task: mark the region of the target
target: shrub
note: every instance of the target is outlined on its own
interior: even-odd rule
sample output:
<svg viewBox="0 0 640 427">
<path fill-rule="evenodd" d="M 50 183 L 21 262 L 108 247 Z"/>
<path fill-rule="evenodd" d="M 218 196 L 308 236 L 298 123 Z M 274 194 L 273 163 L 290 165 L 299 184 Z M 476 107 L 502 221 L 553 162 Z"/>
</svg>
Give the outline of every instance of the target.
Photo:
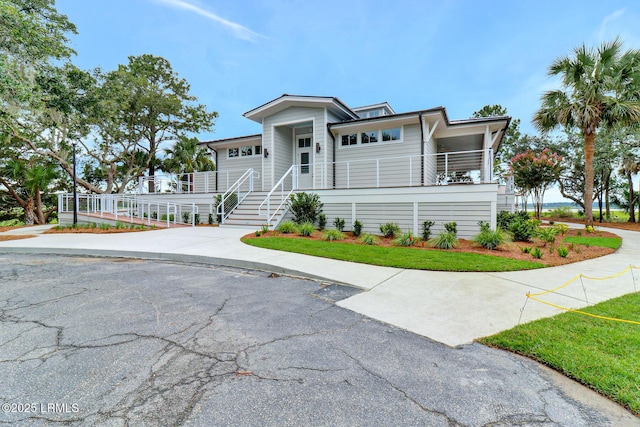
<svg viewBox="0 0 640 427">
<path fill-rule="evenodd" d="M 286 221 L 284 221 L 279 224 L 277 228 L 277 231 L 284 234 L 296 233 L 297 231 L 297 226 L 295 222 L 290 220 Z"/>
<path fill-rule="evenodd" d="M 378 243 L 378 238 L 372 234 L 366 233 L 363 235 L 362 234 L 361 240 L 364 244 L 369 245 L 377 245 Z"/>
<path fill-rule="evenodd" d="M 166 214 L 162 214 L 161 217 L 161 221 L 165 221 L 167 220 L 167 216 Z M 170 214 L 169 217 L 169 221 L 173 222 L 175 218 L 174 215 L 175 214 Z"/>
<path fill-rule="evenodd" d="M 305 222 L 298 227 L 298 231 L 301 236 L 311 236 L 315 230 L 315 228 L 314 224 L 309 222 Z"/>
<path fill-rule="evenodd" d="M 440 249 L 452 249 L 458 247 L 458 240 L 455 233 L 448 231 L 443 232 L 434 239 L 432 239 L 431 244 L 434 247 Z"/>
<path fill-rule="evenodd" d="M 457 223 L 455 222 L 450 222 L 444 224 L 445 231 L 451 233 L 455 236 L 457 235 Z"/>
<path fill-rule="evenodd" d="M 125 229 L 126 227 L 126 225 L 124 223 L 117 221 L 115 227 L 117 229 Z"/>
<path fill-rule="evenodd" d="M 523 211 L 519 211 L 514 213 L 510 213 L 506 211 L 501 211 L 497 216 L 497 227 L 498 227 L 504 230 L 509 230 L 512 224 L 517 221 L 525 221 L 530 220 L 528 213 Z"/>
<path fill-rule="evenodd" d="M 344 238 L 344 234 L 341 231 L 337 230 L 329 230 L 325 231 L 323 236 L 325 240 L 330 241 L 340 240 Z"/>
<path fill-rule="evenodd" d="M 564 246 L 561 246 L 557 248 L 557 253 L 560 257 L 564 258 L 568 256 L 569 250 L 568 248 Z"/>
<path fill-rule="evenodd" d="M 111 226 L 109 224 L 105 223 L 101 223 L 99 227 L 100 230 L 110 230 L 111 228 Z"/>
<path fill-rule="evenodd" d="M 434 222 L 429 220 L 425 220 L 422 224 L 422 239 L 425 241 L 429 240 L 431 236 L 431 227 L 435 224 Z"/>
<path fill-rule="evenodd" d="M 544 244 L 546 246 L 547 243 L 555 243 L 556 237 L 558 230 L 552 227 L 544 227 L 538 229 L 535 234 Z"/>
<path fill-rule="evenodd" d="M 398 246 L 412 246 L 414 242 L 413 236 L 411 232 L 407 232 L 402 234 L 398 237 L 393 240 L 391 244 Z"/>
<path fill-rule="evenodd" d="M 255 232 L 255 236 L 258 237 L 260 237 L 262 233 L 262 231 L 260 230 L 256 230 Z"/>
<path fill-rule="evenodd" d="M 157 219 L 158 217 L 157 211 L 156 213 L 155 211 L 151 213 L 151 218 L 153 219 Z"/>
<path fill-rule="evenodd" d="M 537 259 L 541 259 L 542 257 L 542 252 L 540 248 L 538 247 L 536 247 L 530 251 L 530 253 L 533 257 Z"/>
<path fill-rule="evenodd" d="M 294 216 L 295 223 L 300 224 L 308 222 L 315 224 L 319 215 L 322 211 L 323 204 L 320 200 L 319 194 L 313 193 L 299 192 L 301 193 L 292 194 L 288 202 L 288 206 Z"/>
<path fill-rule="evenodd" d="M 380 230 L 383 236 L 386 237 L 396 237 L 394 236 L 400 232 L 400 230 L 398 224 L 389 222 L 388 223 L 382 224 L 380 226 Z"/>
<path fill-rule="evenodd" d="M 525 220 L 517 219 L 511 223 L 508 230 L 513 234 L 513 241 L 530 241 L 534 235 L 537 228 L 536 222 L 532 220 Z"/>
<path fill-rule="evenodd" d="M 481 232 L 490 230 L 490 224 L 487 222 L 482 220 L 477 223 L 479 227 Z"/>
<path fill-rule="evenodd" d="M 320 231 L 323 231 L 326 227 L 327 222 L 326 215 L 322 213 L 318 215 L 318 227 Z"/>
<path fill-rule="evenodd" d="M 355 220 L 353 226 L 353 234 L 355 237 L 359 237 L 361 235 L 362 231 L 363 224 L 361 221 L 357 220 Z"/>
<path fill-rule="evenodd" d="M 183 220 L 183 221 L 185 224 L 190 223 L 190 212 L 185 212 L 182 214 Z"/>
<path fill-rule="evenodd" d="M 561 206 L 549 211 L 547 215 L 550 217 L 559 218 L 573 218 L 574 214 L 571 208 L 567 206 Z"/>
<path fill-rule="evenodd" d="M 336 217 L 333 223 L 336 229 L 342 232 L 344 230 L 345 220 L 338 217 Z"/>
<path fill-rule="evenodd" d="M 480 233 L 475 237 L 474 241 L 478 244 L 487 249 L 494 250 L 498 248 L 498 246 L 510 240 L 507 233 L 500 229 L 492 230 L 488 228 L 488 223 L 485 228 L 483 223 Z"/>
<path fill-rule="evenodd" d="M 210 225 L 214 224 L 214 222 L 213 213 L 209 213 L 208 216 L 208 224 Z"/>
<path fill-rule="evenodd" d="M 585 227 L 585 230 L 587 234 L 591 234 L 596 232 L 596 228 L 594 226 L 590 226 L 590 225 Z"/>
<path fill-rule="evenodd" d="M 200 224 L 200 215 L 199 213 L 195 213 L 194 216 L 194 221 L 196 225 Z"/>
<path fill-rule="evenodd" d="M 563 236 L 568 232 L 569 228 L 570 227 L 566 224 L 560 223 L 553 225 L 556 230 Z"/>
</svg>

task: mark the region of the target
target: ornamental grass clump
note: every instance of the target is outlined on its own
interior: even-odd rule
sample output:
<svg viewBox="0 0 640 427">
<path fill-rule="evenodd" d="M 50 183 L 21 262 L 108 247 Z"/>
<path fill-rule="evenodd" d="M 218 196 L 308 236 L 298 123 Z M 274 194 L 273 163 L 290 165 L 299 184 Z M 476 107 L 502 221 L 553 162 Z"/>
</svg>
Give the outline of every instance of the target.
<svg viewBox="0 0 640 427">
<path fill-rule="evenodd" d="M 440 249 L 453 249 L 458 247 L 459 243 L 456 234 L 451 231 L 444 231 L 435 238 L 430 240 L 431 246 Z"/>
<path fill-rule="evenodd" d="M 314 224 L 309 222 L 305 222 L 298 227 L 298 233 L 302 236 L 303 236 L 307 237 L 312 235 L 315 230 L 315 228 Z"/>
<path fill-rule="evenodd" d="M 396 246 L 403 246 L 405 247 L 412 246 L 414 242 L 413 236 L 411 232 L 407 232 L 402 234 L 396 238 L 392 241 L 392 244 Z"/>
<path fill-rule="evenodd" d="M 378 239 L 375 235 L 367 233 L 366 233 L 362 235 L 360 240 L 365 244 L 368 245 L 377 245 L 378 243 Z"/>
<path fill-rule="evenodd" d="M 481 229 L 480 233 L 474 238 L 474 242 L 487 249 L 492 250 L 496 250 L 500 245 L 510 241 L 510 239 L 507 233 L 500 229 L 492 230 L 488 228 Z"/>
<path fill-rule="evenodd" d="M 331 241 L 340 240 L 344 239 L 344 235 L 341 231 L 337 230 L 329 230 L 325 231 L 323 236 L 324 240 Z"/>
<path fill-rule="evenodd" d="M 297 226 L 295 222 L 290 220 L 286 220 L 279 224 L 276 230 L 281 233 L 286 234 L 296 233 L 298 230 Z"/>
</svg>

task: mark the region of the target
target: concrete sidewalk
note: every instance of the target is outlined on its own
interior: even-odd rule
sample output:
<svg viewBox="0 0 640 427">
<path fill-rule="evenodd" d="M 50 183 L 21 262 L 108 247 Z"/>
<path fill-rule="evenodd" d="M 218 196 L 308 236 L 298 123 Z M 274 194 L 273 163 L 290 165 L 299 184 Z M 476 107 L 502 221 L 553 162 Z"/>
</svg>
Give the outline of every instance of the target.
<svg viewBox="0 0 640 427">
<path fill-rule="evenodd" d="M 554 315 L 562 311 L 526 298 L 526 294 L 553 289 L 580 274 L 597 277 L 613 275 L 634 264 L 640 264 L 637 260 L 640 249 L 640 233 L 618 230 L 611 230 L 625 239 L 623 245 L 616 253 L 592 260 L 556 267 L 520 272 L 496 273 L 457 273 L 407 270 L 346 262 L 251 247 L 240 242 L 240 237 L 253 231 L 245 228 L 196 227 L 120 234 L 58 234 L 40 235 L 35 238 L 0 242 L 0 253 L 49 253 L 79 255 L 129 257 L 205 263 L 263 270 L 355 286 L 364 289 L 362 293 L 341 301 L 339 305 L 372 318 L 397 326 L 451 346 L 466 344 L 477 338 L 493 334 L 524 322 Z M 579 280 L 556 293 L 545 296 L 545 300 L 565 307 L 578 308 L 601 301 L 636 291 L 633 275 L 629 272 L 615 279 L 605 281 Z M 42 230 L 26 227 L 20 234 L 34 234 Z"/>
</svg>

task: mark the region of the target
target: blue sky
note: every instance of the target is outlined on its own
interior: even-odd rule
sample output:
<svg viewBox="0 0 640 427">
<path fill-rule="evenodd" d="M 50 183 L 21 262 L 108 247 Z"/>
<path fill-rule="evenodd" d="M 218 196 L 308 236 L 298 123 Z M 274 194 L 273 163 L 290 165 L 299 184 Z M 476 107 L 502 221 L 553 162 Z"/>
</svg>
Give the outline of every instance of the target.
<svg viewBox="0 0 640 427">
<path fill-rule="evenodd" d="M 521 131 L 535 133 L 530 121 L 543 91 L 556 87 L 556 82 L 547 76 L 548 65 L 557 57 L 569 54 L 573 48 L 583 43 L 594 46 L 620 35 L 627 48 L 640 48 L 640 1 L 555 0 L 465 1 L 365 1 L 261 0 L 257 1 L 205 0 L 57 0 L 56 8 L 77 25 L 79 35 L 72 36 L 72 46 L 78 53 L 73 63 L 84 69 L 99 67 L 110 70 L 127 61 L 127 56 L 148 53 L 168 58 L 176 72 L 190 82 L 193 96 L 219 114 L 214 133 L 199 135 L 201 139 L 216 139 L 261 132 L 259 125 L 242 117 L 243 113 L 284 93 L 306 95 L 336 96 L 351 107 L 388 101 L 397 113 L 444 105 L 451 119 L 466 118 L 486 104 L 502 104 L 511 116 L 522 119 Z"/>
</svg>

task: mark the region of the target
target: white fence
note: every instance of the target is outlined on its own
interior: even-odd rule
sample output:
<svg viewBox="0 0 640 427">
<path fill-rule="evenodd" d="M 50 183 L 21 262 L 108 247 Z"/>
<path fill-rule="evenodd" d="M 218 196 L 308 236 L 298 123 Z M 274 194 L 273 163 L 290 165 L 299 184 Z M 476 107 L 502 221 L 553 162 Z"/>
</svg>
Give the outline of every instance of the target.
<svg viewBox="0 0 640 427">
<path fill-rule="evenodd" d="M 248 170 L 244 169 L 237 169 L 235 170 L 222 171 L 200 172 L 179 174 L 157 175 L 151 177 L 145 176 L 139 178 L 138 187 L 138 194 L 155 194 L 172 193 L 183 194 L 206 193 L 224 193 Z M 254 172 L 254 180 L 259 180 L 260 176 L 258 172 Z"/>
<path fill-rule="evenodd" d="M 185 204 L 160 201 L 154 201 L 141 198 L 136 195 L 108 194 L 77 194 L 76 212 L 96 215 L 106 219 L 105 213 L 117 221 L 133 223 L 142 220 L 149 225 L 156 221 L 165 222 L 167 227 L 178 224 L 188 224 L 192 226 L 196 225 L 196 215 L 199 215 L 198 208 L 195 204 Z M 58 194 L 58 212 L 74 212 L 73 194 Z"/>
<path fill-rule="evenodd" d="M 296 165 L 300 188 L 326 189 L 331 188 L 342 189 L 359 188 L 402 187 L 430 185 L 442 185 L 466 183 L 488 183 L 493 181 L 493 157 L 491 149 L 459 152 L 443 153 L 413 156 L 402 156 L 311 164 L 312 176 L 305 182 L 301 168 L 306 166 Z"/>
</svg>

